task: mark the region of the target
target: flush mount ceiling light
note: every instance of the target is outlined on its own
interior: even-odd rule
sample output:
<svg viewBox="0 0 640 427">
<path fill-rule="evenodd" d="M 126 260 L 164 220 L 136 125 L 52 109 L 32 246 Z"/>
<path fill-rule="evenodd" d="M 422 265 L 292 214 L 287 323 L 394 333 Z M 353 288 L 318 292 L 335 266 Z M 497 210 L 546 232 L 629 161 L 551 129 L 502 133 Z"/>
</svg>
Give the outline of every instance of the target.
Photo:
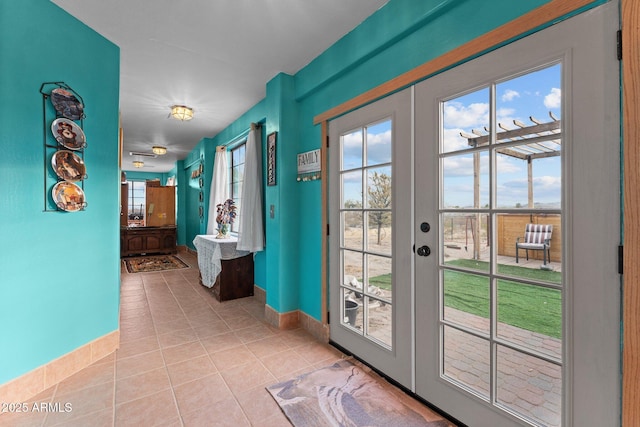
<svg viewBox="0 0 640 427">
<path fill-rule="evenodd" d="M 134 167 L 138 168 L 142 168 L 144 166 L 144 162 L 142 161 L 137 160 L 132 162 Z"/>
<path fill-rule="evenodd" d="M 157 155 L 163 155 L 167 153 L 167 148 L 162 146 L 153 146 L 152 148 L 152 152 Z"/>
<path fill-rule="evenodd" d="M 171 111 L 170 115 L 176 119 L 182 121 L 188 121 L 193 119 L 194 112 L 192 108 L 182 105 L 175 105 L 171 107 Z"/>
</svg>

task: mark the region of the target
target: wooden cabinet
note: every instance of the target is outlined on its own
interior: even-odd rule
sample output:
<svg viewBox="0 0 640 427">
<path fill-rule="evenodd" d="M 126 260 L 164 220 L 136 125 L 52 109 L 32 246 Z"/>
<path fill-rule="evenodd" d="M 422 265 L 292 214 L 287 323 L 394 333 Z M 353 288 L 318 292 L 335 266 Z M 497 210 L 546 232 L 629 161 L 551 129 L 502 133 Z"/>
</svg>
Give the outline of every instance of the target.
<svg viewBox="0 0 640 427">
<path fill-rule="evenodd" d="M 170 226 L 168 227 L 143 227 L 121 228 L 121 257 L 133 255 L 158 254 L 171 254 L 176 253 L 176 226 Z"/>
<path fill-rule="evenodd" d="M 218 301 L 225 301 L 254 295 L 254 272 L 253 253 L 242 257 L 227 260 L 221 259 L 222 269 L 211 289 L 213 294 Z"/>
<path fill-rule="evenodd" d="M 175 225 L 175 187 L 169 186 L 151 186 L 147 182 L 146 191 L 146 227 L 166 226 Z"/>
<path fill-rule="evenodd" d="M 129 225 L 128 222 L 128 184 L 124 181 L 121 185 L 121 190 L 120 213 L 120 227 L 126 227 Z"/>
</svg>

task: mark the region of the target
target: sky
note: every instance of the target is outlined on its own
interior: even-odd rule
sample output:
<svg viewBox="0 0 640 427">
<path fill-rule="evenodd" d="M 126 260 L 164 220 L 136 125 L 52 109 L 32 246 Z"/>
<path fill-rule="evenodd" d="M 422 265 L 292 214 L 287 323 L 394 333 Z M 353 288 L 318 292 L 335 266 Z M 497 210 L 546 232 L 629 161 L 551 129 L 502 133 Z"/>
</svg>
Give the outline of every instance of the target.
<svg viewBox="0 0 640 427">
<path fill-rule="evenodd" d="M 556 64 L 549 67 L 495 83 L 496 91 L 495 108 L 497 121 L 509 129 L 517 129 L 514 119 L 526 126 L 534 125 L 529 116 L 541 122 L 551 122 L 550 112 L 556 119 L 561 119 L 561 64 Z M 490 91 L 488 86 L 466 94 L 452 97 L 442 103 L 442 152 L 452 153 L 469 148 L 467 139 L 460 136 L 460 131 L 470 135 L 473 130 L 481 131 L 489 127 Z M 375 166 L 372 170 L 390 174 L 392 121 L 388 119 L 365 127 L 366 138 L 357 130 L 342 137 L 342 170 L 358 168 L 364 165 Z M 443 167 L 444 207 L 473 207 L 473 155 L 463 153 L 443 157 Z M 498 154 L 496 162 L 496 207 L 527 207 L 527 161 Z M 546 206 L 560 207 L 561 175 L 560 156 L 533 161 L 534 202 Z M 344 200 L 360 199 L 362 193 L 361 174 L 356 171 L 343 175 Z M 485 152 L 481 157 L 481 207 L 489 204 L 489 156 Z"/>
<path fill-rule="evenodd" d="M 547 68 L 501 82 L 496 83 L 496 93 L 495 108 L 497 122 L 508 129 L 517 129 L 514 119 L 528 127 L 534 124 L 529 117 L 545 123 L 553 120 L 550 116 L 551 112 L 557 119 L 561 119 L 561 68 L 558 64 Z M 460 131 L 471 135 L 473 130 L 482 130 L 489 127 L 490 97 L 490 89 L 486 87 L 468 94 L 451 99 L 443 103 L 442 110 L 443 129 L 442 138 L 443 151 L 449 153 L 468 148 L 468 140 L 460 135 Z M 473 156 L 468 153 L 447 157 L 443 160 L 444 200 L 444 207 L 466 207 L 473 206 Z M 527 162 L 505 155 L 498 155 L 496 162 L 497 182 L 496 187 L 497 207 L 508 207 L 527 206 L 528 195 Z M 560 156 L 534 160 L 533 167 L 534 202 L 560 207 L 561 181 Z M 480 207 L 489 203 L 489 155 L 484 153 L 481 157 L 481 196 Z"/>
</svg>

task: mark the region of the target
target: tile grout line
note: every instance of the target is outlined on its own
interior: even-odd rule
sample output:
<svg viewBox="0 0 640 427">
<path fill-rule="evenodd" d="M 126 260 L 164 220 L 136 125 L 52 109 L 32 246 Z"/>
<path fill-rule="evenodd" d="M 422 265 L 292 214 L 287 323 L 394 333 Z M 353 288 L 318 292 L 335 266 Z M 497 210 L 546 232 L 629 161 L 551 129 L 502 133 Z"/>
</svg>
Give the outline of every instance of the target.
<svg viewBox="0 0 640 427">
<path fill-rule="evenodd" d="M 240 409 L 245 419 L 249 424 L 249 425 L 253 425 L 239 401 L 235 393 L 231 390 L 230 386 L 220 370 L 211 357 L 211 355 L 207 349 L 202 345 L 201 341 L 201 337 L 196 333 L 197 338 L 198 336 L 198 341 L 205 351 L 209 360 L 216 369 L 216 370 L 228 391 L 232 395 L 234 400 Z M 236 335 L 235 332 L 229 325 L 222 316 L 219 315 L 207 301 L 207 306 L 221 319 L 234 335 Z M 193 325 L 189 318 L 186 314 L 182 306 L 178 300 L 177 302 L 180 308 L 185 315 L 189 324 L 193 329 Z M 187 280 L 192 289 L 192 291 L 196 293 L 201 300 L 204 300 L 204 297 L 199 293 L 195 289 L 189 280 Z M 246 347 L 245 343 L 243 341 L 242 345 Z M 247 348 L 248 352 L 250 350 Z"/>
<path fill-rule="evenodd" d="M 159 336 L 155 320 L 153 314 L 151 314 L 153 324 L 157 343 L 159 348 L 161 358 L 163 362 L 163 366 L 168 379 L 171 393 L 178 415 L 179 421 L 181 426 L 184 427 L 184 423 L 182 414 L 179 406 L 177 400 L 175 393 L 174 386 L 170 375 L 168 369 L 162 346 L 160 342 Z M 175 297 L 172 290 L 168 285 L 167 280 L 162 273 L 162 278 L 166 286 L 176 302 L 180 306 Z M 145 293 L 149 304 L 149 300 L 146 285 L 145 288 Z M 180 307 L 180 308 L 182 312 L 182 308 Z M 143 280 L 144 283 L 144 277 Z"/>
</svg>

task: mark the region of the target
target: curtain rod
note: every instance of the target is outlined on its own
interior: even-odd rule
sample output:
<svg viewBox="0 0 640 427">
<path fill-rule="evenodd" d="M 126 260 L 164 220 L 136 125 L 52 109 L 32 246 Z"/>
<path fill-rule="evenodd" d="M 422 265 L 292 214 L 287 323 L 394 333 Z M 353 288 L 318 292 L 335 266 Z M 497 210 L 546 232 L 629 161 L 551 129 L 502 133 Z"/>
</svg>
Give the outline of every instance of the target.
<svg viewBox="0 0 640 427">
<path fill-rule="evenodd" d="M 238 140 L 243 138 L 248 135 L 249 132 L 258 128 L 262 127 L 262 123 L 260 122 L 255 122 L 257 123 L 252 123 L 250 124 L 250 128 L 243 131 L 241 133 L 237 135 L 228 142 L 217 146 L 215 151 L 220 151 L 225 150 L 227 146 L 232 145 L 238 142 Z"/>
</svg>

